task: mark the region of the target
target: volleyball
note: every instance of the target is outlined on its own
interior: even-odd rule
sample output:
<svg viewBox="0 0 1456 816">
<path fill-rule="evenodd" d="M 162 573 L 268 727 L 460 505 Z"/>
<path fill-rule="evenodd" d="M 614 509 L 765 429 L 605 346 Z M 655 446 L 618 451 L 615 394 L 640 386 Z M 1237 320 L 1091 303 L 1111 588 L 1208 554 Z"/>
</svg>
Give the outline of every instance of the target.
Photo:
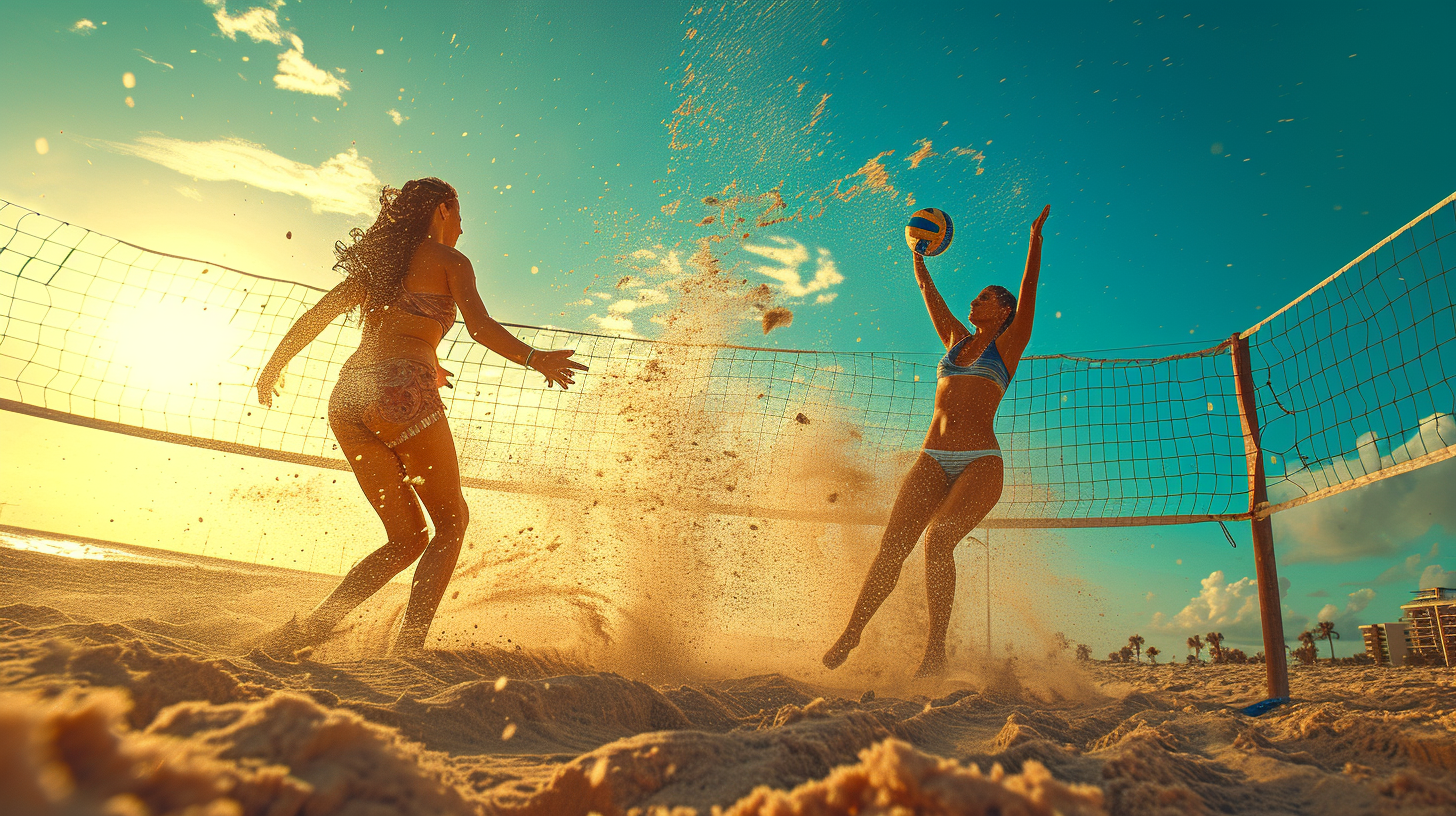
<svg viewBox="0 0 1456 816">
<path fill-rule="evenodd" d="M 912 215 L 905 229 L 906 243 L 916 253 L 925 256 L 933 256 L 941 254 L 950 246 L 953 234 L 953 225 L 951 217 L 943 211 L 935 208 L 923 208 Z"/>
</svg>

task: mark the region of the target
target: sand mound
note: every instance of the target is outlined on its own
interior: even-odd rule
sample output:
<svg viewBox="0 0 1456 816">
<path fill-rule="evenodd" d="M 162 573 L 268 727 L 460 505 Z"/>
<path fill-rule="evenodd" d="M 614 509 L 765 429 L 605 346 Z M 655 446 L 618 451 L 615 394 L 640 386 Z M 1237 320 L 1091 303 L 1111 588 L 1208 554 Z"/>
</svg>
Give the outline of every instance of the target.
<svg viewBox="0 0 1456 816">
<path fill-rule="evenodd" d="M 7 811 L 22 816 L 46 814 L 204 814 L 208 816 L 320 814 L 333 813 L 478 814 L 482 808 L 467 802 L 445 778 L 443 764 L 405 746 L 394 736 L 346 712 L 325 710 L 305 698 L 281 694 L 261 703 L 181 704 L 145 732 L 132 731 L 127 724 L 128 700 L 120 691 L 90 693 L 71 692 L 48 700 L 38 696 L 0 695 L 0 788 L 7 792 Z"/>
<path fill-rule="evenodd" d="M 1057 814 L 1068 816 L 1103 814 L 1101 790 L 1087 785 L 1062 785 L 1043 766 L 1031 761 L 1019 775 L 1005 775 L 998 764 L 985 776 L 975 765 L 965 769 L 953 760 L 928 756 L 897 740 L 887 740 L 861 752 L 859 764 L 837 769 L 824 780 L 807 783 L 787 792 L 760 788 L 727 810 L 724 816 L 771 816 L 775 814 L 896 814 L 908 812 L 953 813 L 967 816 Z"/>
</svg>

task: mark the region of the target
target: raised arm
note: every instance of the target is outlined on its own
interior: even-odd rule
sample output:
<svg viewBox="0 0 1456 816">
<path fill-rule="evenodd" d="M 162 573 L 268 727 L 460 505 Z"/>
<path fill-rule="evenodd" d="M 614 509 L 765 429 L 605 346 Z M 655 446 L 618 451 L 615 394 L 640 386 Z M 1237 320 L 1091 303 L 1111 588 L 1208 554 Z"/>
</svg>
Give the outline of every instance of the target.
<svg viewBox="0 0 1456 816">
<path fill-rule="evenodd" d="M 944 345 L 948 348 L 961 338 L 971 333 L 953 314 L 936 288 L 925 265 L 924 257 L 918 253 L 913 253 L 916 280 L 922 293 L 928 312 L 939 337 Z"/>
<path fill-rule="evenodd" d="M 470 335 L 476 342 L 512 361 L 536 370 L 545 377 L 548 387 L 555 383 L 564 390 L 574 382 L 574 371 L 587 371 L 587 366 L 570 359 L 575 350 L 536 350 L 519 339 L 489 315 L 477 289 L 473 267 L 468 258 L 457 250 L 441 245 L 444 256 L 447 278 L 451 293 L 460 309 Z"/>
<path fill-rule="evenodd" d="M 327 293 L 295 322 L 281 341 L 260 373 L 256 385 L 259 401 L 262 405 L 270 407 L 275 390 L 287 365 L 295 355 L 311 342 L 337 317 L 360 303 L 363 298 L 363 287 L 357 280 L 346 279 Z"/>
<path fill-rule="evenodd" d="M 1039 276 L 1042 244 L 1042 229 L 1051 209 L 1048 204 L 1032 224 L 1026 265 L 1018 296 L 1015 316 L 1011 324 L 1003 334 L 1007 346 L 1005 350 L 1019 357 L 1029 343 L 1034 317 Z"/>
</svg>

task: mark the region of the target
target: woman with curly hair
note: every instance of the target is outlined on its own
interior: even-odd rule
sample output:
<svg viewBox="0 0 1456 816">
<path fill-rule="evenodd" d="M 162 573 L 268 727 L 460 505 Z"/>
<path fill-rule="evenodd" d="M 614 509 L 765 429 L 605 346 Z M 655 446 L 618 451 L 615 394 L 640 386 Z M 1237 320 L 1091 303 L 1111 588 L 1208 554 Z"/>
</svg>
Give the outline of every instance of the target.
<svg viewBox="0 0 1456 816">
<path fill-rule="evenodd" d="M 360 347 L 343 365 L 329 401 L 329 424 L 359 483 L 386 528 L 387 542 L 353 567 L 335 590 L 301 622 L 295 618 L 265 639 L 264 650 L 288 652 L 324 641 L 342 618 L 418 558 L 396 651 L 420 650 L 456 563 L 470 515 L 462 491 L 456 450 L 438 390 L 451 374 L 438 365 L 435 348 L 455 321 L 458 306 L 471 337 L 494 352 L 543 374 L 547 384 L 567 388 L 586 366 L 571 360 L 572 350 L 535 350 L 490 318 L 478 292 L 472 265 L 466 256 L 454 248 L 462 232 L 459 201 L 455 189 L 437 178 L 422 178 L 382 191 L 380 215 L 368 230 L 351 230 L 352 244 L 336 243 L 336 266 L 347 276 L 292 326 L 263 369 L 256 384 L 260 404 L 269 407 L 287 363 L 338 316 L 358 307 L 362 325 Z M 435 530 L 430 537 L 425 511 Z"/>
</svg>

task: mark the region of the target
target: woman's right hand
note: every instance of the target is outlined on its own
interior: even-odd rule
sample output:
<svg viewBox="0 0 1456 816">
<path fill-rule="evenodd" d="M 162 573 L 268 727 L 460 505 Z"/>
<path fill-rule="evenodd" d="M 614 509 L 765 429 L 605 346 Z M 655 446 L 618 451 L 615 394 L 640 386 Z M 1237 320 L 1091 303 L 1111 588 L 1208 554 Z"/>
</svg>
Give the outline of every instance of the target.
<svg viewBox="0 0 1456 816">
<path fill-rule="evenodd" d="M 553 383 L 565 390 L 574 383 L 574 371 L 588 371 L 588 366 L 570 359 L 574 353 L 574 349 L 562 349 L 558 350 L 536 350 L 531 356 L 530 367 L 545 376 L 549 388 Z"/>
</svg>

